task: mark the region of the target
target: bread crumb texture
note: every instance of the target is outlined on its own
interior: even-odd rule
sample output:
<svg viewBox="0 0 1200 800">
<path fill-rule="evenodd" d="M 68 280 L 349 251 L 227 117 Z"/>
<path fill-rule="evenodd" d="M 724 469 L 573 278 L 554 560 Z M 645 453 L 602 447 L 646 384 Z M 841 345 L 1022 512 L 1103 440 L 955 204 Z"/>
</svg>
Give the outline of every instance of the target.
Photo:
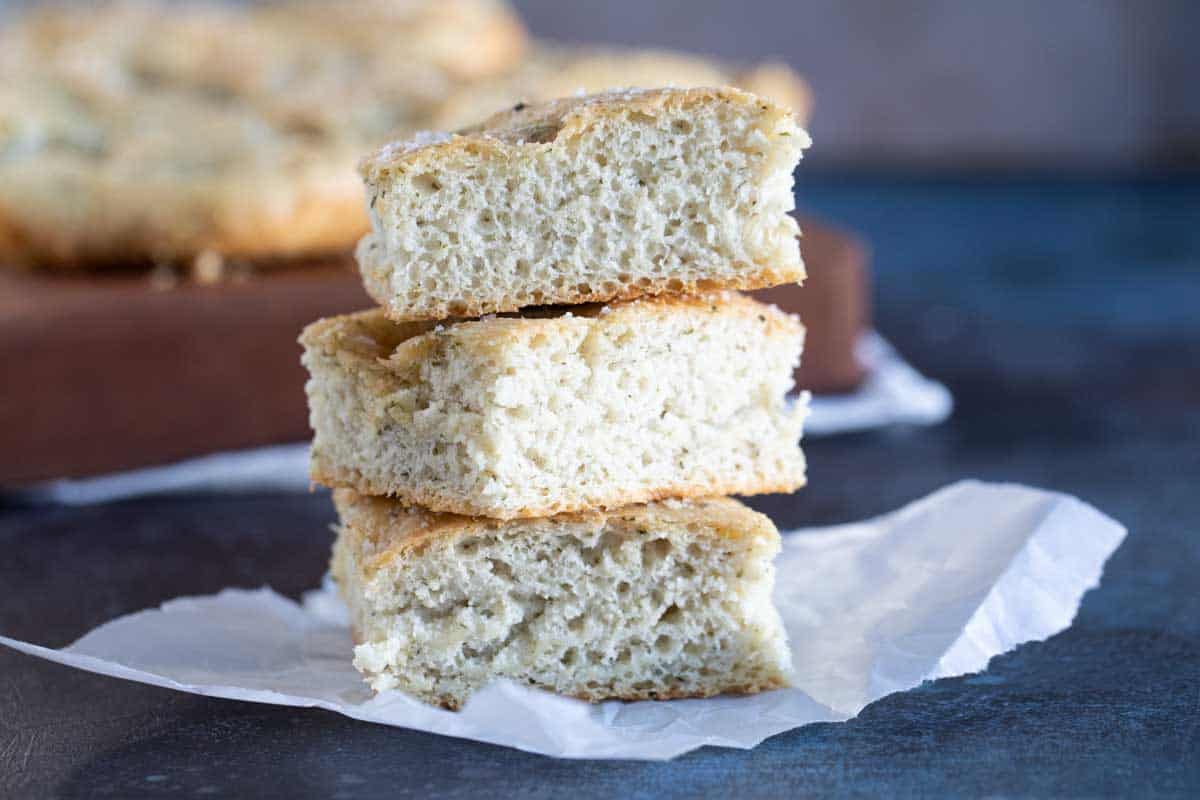
<svg viewBox="0 0 1200 800">
<path fill-rule="evenodd" d="M 447 139 L 394 143 L 361 162 L 373 229 L 360 243 L 356 253 L 367 290 L 393 320 L 420 320 L 511 311 L 530 305 L 584 303 L 663 293 L 689 293 L 718 288 L 758 288 L 804 278 L 793 218 L 792 172 L 809 140 L 788 109 L 736 89 L 658 89 L 583 96 L 515 108 Z"/>
<path fill-rule="evenodd" d="M 397 689 L 431 703 L 455 709 L 491 680 L 502 678 L 587 700 L 701 697 L 726 692 L 751 693 L 786 685 L 791 662 L 782 624 L 771 602 L 773 559 L 779 548 L 779 534 L 767 518 L 725 497 L 676 501 L 510 522 L 438 514 L 342 490 L 334 494 L 341 522 L 333 556 L 332 572 L 348 605 L 357 641 L 354 663 L 375 690 Z"/>
<path fill-rule="evenodd" d="M 315 481 L 443 511 L 505 519 L 540 516 L 594 507 L 609 508 L 667 497 L 794 491 L 804 484 L 804 460 L 799 445 L 805 402 L 786 403 L 804 334 L 796 318 L 731 291 L 694 296 L 647 298 L 602 306 L 549 309 L 521 317 L 498 316 L 453 323 L 391 323 L 377 310 L 315 322 L 302 334 L 313 439 L 312 474 Z"/>
</svg>

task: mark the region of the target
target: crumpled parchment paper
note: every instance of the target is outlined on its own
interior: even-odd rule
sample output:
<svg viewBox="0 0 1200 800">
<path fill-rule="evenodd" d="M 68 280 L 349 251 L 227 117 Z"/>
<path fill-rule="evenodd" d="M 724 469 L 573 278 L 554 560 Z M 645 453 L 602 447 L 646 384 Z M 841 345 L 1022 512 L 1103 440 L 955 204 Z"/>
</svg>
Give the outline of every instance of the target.
<svg viewBox="0 0 1200 800">
<path fill-rule="evenodd" d="M 285 705 L 322 707 L 357 719 L 494 743 L 558 757 L 667 759 L 705 745 L 748 748 L 775 734 L 809 723 L 850 719 L 872 701 L 931 679 L 983 670 L 991 658 L 1028 641 L 1044 639 L 1070 626 L 1085 591 L 1097 585 L 1105 562 L 1125 537 L 1123 526 L 1072 497 L 1021 486 L 959 482 L 888 515 L 860 523 L 786 533 L 778 561 L 775 598 L 787 628 L 794 658 L 793 688 L 744 697 L 592 705 L 501 681 L 476 694 L 460 713 L 434 708 L 393 691 L 373 697 L 351 665 L 351 644 L 342 606 L 329 585 L 309 593 L 300 605 L 267 589 L 227 589 L 213 596 L 183 598 L 113 620 L 60 651 L 0 636 L 0 642 L 23 652 L 94 672 L 198 694 Z"/>
</svg>

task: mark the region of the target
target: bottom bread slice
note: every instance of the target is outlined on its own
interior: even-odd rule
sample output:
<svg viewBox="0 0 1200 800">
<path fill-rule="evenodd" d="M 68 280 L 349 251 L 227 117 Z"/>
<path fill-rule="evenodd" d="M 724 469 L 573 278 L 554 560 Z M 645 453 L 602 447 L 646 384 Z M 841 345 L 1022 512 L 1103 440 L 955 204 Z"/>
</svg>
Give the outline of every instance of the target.
<svg viewBox="0 0 1200 800">
<path fill-rule="evenodd" d="M 394 501 L 338 489 L 334 496 L 340 520 L 331 569 L 350 611 L 355 638 L 354 664 L 376 691 L 397 689 L 431 703 L 455 709 L 491 680 L 503 678 L 590 701 L 700 697 L 723 693 L 753 693 L 786 685 L 791 662 L 782 624 L 771 600 L 774 577 L 772 559 L 781 544 L 771 520 L 731 499 L 670 500 L 618 509 L 509 521 L 441 514 L 404 506 Z"/>
</svg>

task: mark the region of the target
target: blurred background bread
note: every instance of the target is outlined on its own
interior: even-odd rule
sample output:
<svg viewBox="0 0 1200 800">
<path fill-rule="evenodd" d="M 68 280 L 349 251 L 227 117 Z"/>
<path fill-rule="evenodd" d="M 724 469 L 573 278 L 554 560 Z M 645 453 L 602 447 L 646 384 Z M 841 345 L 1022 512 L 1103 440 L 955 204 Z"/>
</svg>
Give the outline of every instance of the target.
<svg viewBox="0 0 1200 800">
<path fill-rule="evenodd" d="M 508 7 L 492 0 L 400 1 L 358 0 L 349 3 L 311 2 L 249 6 L 123 2 L 40 8 L 7 20 L 0 32 L 0 263 L 71 270 L 89 267 L 189 261 L 204 253 L 268 261 L 345 251 L 366 228 L 360 184 L 352 169 L 358 156 L 387 137 L 422 126 L 459 83 L 486 78 L 514 66 L 524 53 L 525 33 Z"/>
<path fill-rule="evenodd" d="M 261 265 L 348 250 L 367 228 L 360 186 L 352 167 L 359 156 L 384 142 L 423 129 L 447 129 L 475 123 L 520 99 L 541 100 L 588 90 L 641 86 L 719 86 L 733 83 L 779 96 L 780 102 L 806 114 L 809 94 L 801 79 L 780 64 L 761 64 L 748 69 L 680 53 L 540 44 L 531 48 L 518 16 L 501 0 L 316 0 L 246 5 L 125 0 L 95 4 L 35 6 L 6 17 L 0 30 L 0 265 L 69 270 L 157 263 L 188 263 L 200 256 L 254 260 Z"/>
</svg>

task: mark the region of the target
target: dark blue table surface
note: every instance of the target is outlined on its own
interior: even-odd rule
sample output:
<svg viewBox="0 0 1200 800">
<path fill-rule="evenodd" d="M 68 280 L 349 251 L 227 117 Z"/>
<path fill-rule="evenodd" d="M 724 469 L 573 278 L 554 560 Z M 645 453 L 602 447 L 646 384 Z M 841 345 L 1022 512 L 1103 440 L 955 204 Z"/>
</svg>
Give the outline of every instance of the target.
<svg viewBox="0 0 1200 800">
<path fill-rule="evenodd" d="M 1017 481 L 1074 493 L 1128 525 L 1131 533 L 1069 631 L 996 659 L 983 674 L 934 682 L 876 702 L 850 723 L 816 725 L 777 736 L 750 752 L 706 748 L 668 763 L 558 761 L 491 746 L 354 722 L 332 714 L 201 698 L 90 675 L 3 650 L 0 654 L 0 796 L 298 796 L 747 797 L 799 794 L 1200 796 L 1200 181 L 931 180 L 801 176 L 801 208 L 860 231 L 873 245 L 878 327 L 922 370 L 947 382 L 959 402 L 953 421 L 935 429 L 898 429 L 811 441 L 811 486 L 795 497 L 755 500 L 783 526 L 836 523 L 884 512 L 961 477 Z M 267 583 L 293 596 L 314 584 L 324 570 L 331 513 L 324 494 L 154 499 L 88 509 L 0 508 L 0 632 L 60 647 L 103 620 L 183 594 Z"/>
</svg>

